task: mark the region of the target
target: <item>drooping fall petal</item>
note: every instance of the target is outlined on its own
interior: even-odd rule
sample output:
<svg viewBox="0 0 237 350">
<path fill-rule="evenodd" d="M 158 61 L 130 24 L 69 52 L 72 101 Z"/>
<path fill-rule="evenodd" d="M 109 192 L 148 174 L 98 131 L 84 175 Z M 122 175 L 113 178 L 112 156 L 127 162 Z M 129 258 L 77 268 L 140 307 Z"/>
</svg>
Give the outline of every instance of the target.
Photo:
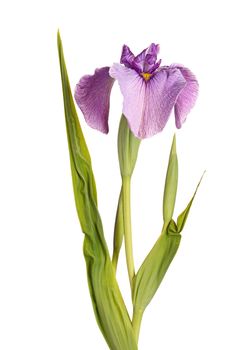
<svg viewBox="0 0 237 350">
<path fill-rule="evenodd" d="M 109 67 L 104 67 L 99 69 L 96 69 L 94 75 L 87 75 L 82 77 L 79 82 L 76 86 L 74 96 L 77 103 L 81 110 L 88 125 L 104 133 L 108 133 L 109 128 L 108 125 L 108 120 L 110 100 L 110 95 L 114 80 L 109 74 Z"/>
<path fill-rule="evenodd" d="M 175 111 L 175 119 L 176 127 L 180 129 L 182 125 L 185 121 L 188 114 L 194 105 L 197 99 L 199 86 L 197 80 L 195 76 L 189 69 L 184 67 L 180 65 L 173 65 L 169 67 L 173 70 L 174 67 L 179 69 L 181 73 L 186 81 L 185 87 L 182 90 L 179 95 L 175 104 L 174 113 Z"/>
<path fill-rule="evenodd" d="M 154 74 L 149 81 L 145 81 L 142 76 L 135 71 L 119 64 L 114 64 L 111 68 L 109 72 L 112 77 L 118 80 L 124 99 L 123 106 L 123 113 L 127 119 L 130 127 L 135 136 L 141 139 L 151 136 L 161 131 L 165 126 L 179 94 L 186 84 L 186 81 L 178 68 L 169 69 L 163 69 Z"/>
</svg>

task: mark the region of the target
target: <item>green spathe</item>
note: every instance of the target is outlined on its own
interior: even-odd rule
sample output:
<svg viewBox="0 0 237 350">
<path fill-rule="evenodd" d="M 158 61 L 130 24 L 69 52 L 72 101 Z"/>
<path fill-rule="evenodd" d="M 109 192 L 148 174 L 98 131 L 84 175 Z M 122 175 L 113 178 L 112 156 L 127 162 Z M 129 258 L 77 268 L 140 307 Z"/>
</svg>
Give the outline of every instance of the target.
<svg viewBox="0 0 237 350">
<path fill-rule="evenodd" d="M 131 234 L 127 232 L 130 225 L 130 184 L 131 178 L 136 162 L 139 148 L 141 141 L 133 135 L 128 125 L 126 118 L 122 115 L 121 117 L 118 134 L 118 153 L 120 169 L 122 180 L 122 185 L 118 203 L 115 225 L 114 236 L 113 264 L 116 270 L 120 251 L 124 235 L 125 237 L 125 243 L 127 247 L 130 245 L 129 252 L 126 248 L 126 255 L 128 260 L 130 261 L 128 266 L 129 270 L 130 278 L 131 279 L 134 272 L 133 260 L 131 246 L 131 242 L 127 242 L 131 239 Z M 126 193 L 127 195 L 127 199 L 125 199 Z M 130 232 L 130 226 L 129 229 Z"/>
<path fill-rule="evenodd" d="M 167 171 L 164 191 L 163 202 L 163 217 L 164 223 L 168 223 L 172 218 L 174 210 L 177 190 L 178 182 L 178 160 L 176 150 L 176 138 L 174 134 L 171 150 L 170 153 L 168 166 Z"/>
<path fill-rule="evenodd" d="M 136 163 L 139 148 L 141 141 L 141 140 L 135 137 L 128 126 L 128 124 L 126 118 L 122 115 L 120 122 L 119 130 L 118 135 L 118 152 L 120 168 L 121 176 L 124 177 L 131 177 L 132 174 Z"/>
<path fill-rule="evenodd" d="M 133 256 L 132 237 L 131 211 L 130 194 L 131 177 L 136 163 L 140 143 L 140 140 L 134 136 L 129 127 L 126 119 L 123 114 L 120 121 L 118 136 L 118 153 L 120 169 L 122 181 L 122 186 L 119 201 L 116 219 L 115 227 L 114 246 L 113 261 L 115 268 L 116 268 L 123 237 L 124 236 L 127 267 L 131 288 L 132 286 L 132 281 L 135 275 L 135 269 Z"/>
<path fill-rule="evenodd" d="M 87 269 L 88 282 L 92 301 L 96 318 L 99 326 L 111 350 L 137 350 L 137 347 L 130 319 L 119 289 L 103 232 L 101 219 L 97 207 L 96 188 L 89 154 L 78 119 L 72 96 L 64 58 L 61 39 L 58 32 L 58 48 L 61 72 L 65 114 L 72 176 L 75 200 L 78 215 L 82 229 L 85 235 L 84 246 L 84 253 Z"/>
</svg>

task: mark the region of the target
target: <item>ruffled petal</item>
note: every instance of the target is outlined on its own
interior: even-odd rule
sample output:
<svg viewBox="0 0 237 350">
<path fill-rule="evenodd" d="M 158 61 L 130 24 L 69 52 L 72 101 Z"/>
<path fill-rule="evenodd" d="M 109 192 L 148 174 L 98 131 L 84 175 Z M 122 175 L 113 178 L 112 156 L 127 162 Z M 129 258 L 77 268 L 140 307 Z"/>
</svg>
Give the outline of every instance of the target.
<svg viewBox="0 0 237 350">
<path fill-rule="evenodd" d="M 104 133 L 108 133 L 108 120 L 110 99 L 110 95 L 114 80 L 109 74 L 109 67 L 104 67 L 99 69 L 96 69 L 94 75 L 87 75 L 81 78 L 79 82 L 76 86 L 74 96 L 77 103 L 83 114 L 86 121 L 89 126 L 98 130 Z"/>
<path fill-rule="evenodd" d="M 186 81 L 185 87 L 182 90 L 179 95 L 175 104 L 174 113 L 175 111 L 175 119 L 176 127 L 180 129 L 182 125 L 185 121 L 187 116 L 191 109 L 195 104 L 198 94 L 199 86 L 196 78 L 194 74 L 188 69 L 180 65 L 173 65 L 170 67 L 175 67 L 175 68 L 180 70 L 181 73 Z"/>
<path fill-rule="evenodd" d="M 144 72 L 150 72 L 154 70 L 154 66 L 156 62 L 158 53 L 160 48 L 158 44 L 156 44 L 152 43 L 148 49 L 147 50 L 147 51 L 144 62 Z"/>
<path fill-rule="evenodd" d="M 148 49 L 147 51 L 146 58 L 146 62 L 150 65 L 154 64 L 155 63 L 157 59 L 157 55 L 158 55 L 160 49 L 159 44 L 156 44 L 152 43 Z"/>
<path fill-rule="evenodd" d="M 118 80 L 124 99 L 123 108 L 123 112 L 128 121 L 130 129 L 131 129 L 135 136 L 141 139 L 152 136 L 161 131 L 162 131 L 167 122 L 172 109 L 181 90 L 185 87 L 186 81 L 181 73 L 179 69 L 164 69 L 154 74 L 152 78 L 148 81 L 146 81 L 134 70 L 124 67 L 119 64 L 114 64 L 110 70 L 110 75 L 114 78 Z"/>
<path fill-rule="evenodd" d="M 141 52 L 135 57 L 135 61 L 138 63 L 142 63 L 142 67 L 143 69 L 143 65 L 145 58 L 147 50 L 147 48 L 145 49 Z"/>
<path fill-rule="evenodd" d="M 131 68 L 135 57 L 134 58 L 134 54 L 131 51 L 129 47 L 127 45 L 123 45 L 122 52 L 120 60 L 120 63 L 124 64 L 127 67 Z"/>
<path fill-rule="evenodd" d="M 120 63 L 124 64 L 125 66 L 126 67 L 134 69 L 138 72 L 142 72 L 143 68 L 145 55 L 144 55 L 146 50 L 145 50 L 135 57 L 131 50 L 130 49 L 127 45 L 123 45 L 122 53 L 120 61 Z"/>
<path fill-rule="evenodd" d="M 133 66 L 129 68 L 133 68 L 139 73 L 141 73 L 143 70 L 145 58 L 146 56 L 147 48 L 145 49 L 135 57 L 133 62 Z"/>
</svg>

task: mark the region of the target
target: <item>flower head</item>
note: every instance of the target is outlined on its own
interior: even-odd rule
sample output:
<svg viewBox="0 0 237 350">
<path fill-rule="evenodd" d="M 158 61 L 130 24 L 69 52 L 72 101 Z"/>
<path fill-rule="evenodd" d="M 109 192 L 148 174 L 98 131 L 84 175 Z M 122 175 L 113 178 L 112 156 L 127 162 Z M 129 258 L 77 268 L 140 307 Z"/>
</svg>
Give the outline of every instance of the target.
<svg viewBox="0 0 237 350">
<path fill-rule="evenodd" d="M 124 99 L 123 104 L 123 112 L 134 135 L 141 139 L 152 136 L 157 133 L 163 130 L 174 106 L 175 121 L 177 129 L 181 127 L 191 109 L 195 104 L 198 92 L 198 83 L 196 78 L 190 70 L 181 65 L 173 64 L 169 66 L 161 66 L 161 59 L 157 60 L 157 56 L 159 52 L 159 45 L 152 43 L 149 47 L 136 56 L 131 51 L 127 45 L 123 46 L 120 64 L 116 63 L 110 67 L 104 67 L 96 70 L 94 75 L 88 75 L 81 78 L 75 89 L 75 98 L 77 103 L 84 115 L 86 122 L 92 127 L 106 133 L 108 132 L 109 103 L 111 91 L 115 78 L 118 82 Z"/>
</svg>

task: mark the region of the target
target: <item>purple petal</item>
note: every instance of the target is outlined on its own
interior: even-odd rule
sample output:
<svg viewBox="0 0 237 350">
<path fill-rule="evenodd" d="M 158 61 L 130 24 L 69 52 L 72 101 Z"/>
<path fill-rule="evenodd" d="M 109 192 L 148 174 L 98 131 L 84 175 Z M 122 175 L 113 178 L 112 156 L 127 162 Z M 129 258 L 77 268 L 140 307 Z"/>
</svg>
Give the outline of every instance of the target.
<svg viewBox="0 0 237 350">
<path fill-rule="evenodd" d="M 180 92 L 185 86 L 186 82 L 179 69 L 163 69 L 153 75 L 149 81 L 145 81 L 136 71 L 125 67 L 119 64 L 115 64 L 110 68 L 110 73 L 112 77 L 118 80 L 124 99 L 123 108 L 123 112 L 127 119 L 130 127 L 135 136 L 141 139 L 152 136 L 162 130 L 166 124 L 172 109 Z"/>
<path fill-rule="evenodd" d="M 130 48 L 126 45 L 123 45 L 122 52 L 121 56 L 120 63 L 124 64 L 125 66 L 131 68 L 135 57 L 134 58 L 134 54 L 131 52 Z"/>
<path fill-rule="evenodd" d="M 110 95 L 114 80 L 109 74 L 109 67 L 104 67 L 99 69 L 96 69 L 94 75 L 87 75 L 82 77 L 79 82 L 76 86 L 74 96 L 77 103 L 81 110 L 88 125 L 104 133 L 108 133 L 108 117 L 109 111 Z"/>
<path fill-rule="evenodd" d="M 152 43 L 148 49 L 148 53 L 151 54 L 155 55 L 157 57 L 158 54 L 160 50 L 160 46 L 161 45 L 157 44 Z"/>
<path fill-rule="evenodd" d="M 147 53 L 145 57 L 144 64 L 144 72 L 148 72 L 153 69 L 154 66 L 156 62 L 158 53 L 159 51 L 159 45 L 153 44 L 151 44 L 147 51 Z"/>
<path fill-rule="evenodd" d="M 124 64 L 126 67 L 134 69 L 138 72 L 142 72 L 143 69 L 144 59 L 142 58 L 143 52 L 137 56 L 135 57 L 133 53 L 132 53 L 130 49 L 127 45 L 123 45 L 122 54 L 121 56 L 120 63 Z"/>
<path fill-rule="evenodd" d="M 152 73 L 156 71 L 160 66 L 162 60 L 160 58 L 158 62 L 157 62 L 153 65 L 147 70 L 147 73 Z"/>
<path fill-rule="evenodd" d="M 182 125 L 186 119 L 187 115 L 195 104 L 198 94 L 199 85 L 195 76 L 190 70 L 180 65 L 173 65 L 170 67 L 175 67 L 180 70 L 181 73 L 186 81 L 186 85 L 180 93 L 177 99 L 174 110 L 175 114 L 175 119 L 176 127 L 180 129 Z"/>
<path fill-rule="evenodd" d="M 146 56 L 147 48 L 145 49 L 134 58 L 134 62 L 133 65 L 135 64 L 137 68 L 138 69 L 134 68 L 138 71 L 137 72 L 141 73 L 143 70 L 145 58 Z M 134 67 L 129 67 L 132 68 Z"/>
<path fill-rule="evenodd" d="M 145 49 L 135 57 L 135 61 L 138 63 L 144 62 L 145 56 L 146 56 L 147 48 Z"/>
<path fill-rule="evenodd" d="M 159 52 L 160 48 L 159 44 L 156 44 L 152 43 L 148 49 L 147 51 L 147 55 L 149 55 L 149 56 L 152 60 L 152 62 L 148 64 L 154 64 L 156 62 L 157 56 Z"/>
</svg>

